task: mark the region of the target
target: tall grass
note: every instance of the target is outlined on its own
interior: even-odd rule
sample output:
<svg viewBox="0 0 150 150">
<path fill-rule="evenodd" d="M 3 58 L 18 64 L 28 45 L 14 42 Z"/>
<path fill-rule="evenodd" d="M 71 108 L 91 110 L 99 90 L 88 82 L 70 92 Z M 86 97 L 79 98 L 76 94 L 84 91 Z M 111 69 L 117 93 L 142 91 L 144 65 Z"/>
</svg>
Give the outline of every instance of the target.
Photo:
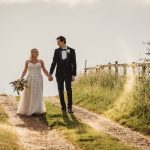
<svg viewBox="0 0 150 150">
<path fill-rule="evenodd" d="M 0 105 L 0 123 L 8 122 L 7 121 L 8 116 L 7 115 L 4 111 L 3 107 Z"/>
<path fill-rule="evenodd" d="M 0 104 L 0 150 L 23 150 L 23 147 L 22 149 L 19 143 L 19 140 L 15 131 L 8 121 L 8 119 L 7 121 L 8 117 L 4 110 L 2 106 Z"/>
<path fill-rule="evenodd" d="M 0 150 L 23 150 L 19 144 L 18 140 L 19 142 L 19 140 L 17 136 L 15 131 L 14 131 L 13 127 L 10 127 L 12 126 L 6 124 L 2 124 L 2 126 L 0 123 Z"/>
<path fill-rule="evenodd" d="M 100 73 L 92 73 L 92 72 L 86 75 L 81 75 L 73 85 L 74 93 L 73 91 L 74 102 L 75 104 L 83 107 L 92 111 L 96 112 L 96 113 L 105 115 L 135 130 L 141 131 L 147 134 L 150 134 L 150 78 L 146 77 L 134 77 L 126 78 L 123 76 L 117 76 L 114 74 L 110 74 L 106 72 Z"/>
<path fill-rule="evenodd" d="M 123 86 L 126 80 L 124 77 L 118 77 L 114 75 L 105 73 L 92 73 L 92 72 L 90 73 L 79 77 L 73 85 L 73 90 L 74 88 L 73 95 L 75 104 L 86 107 L 86 108 L 99 113 L 102 113 L 106 111 L 111 108 L 116 100 L 120 95 L 123 90 Z"/>
<path fill-rule="evenodd" d="M 118 99 L 116 104 L 115 104 L 113 108 L 106 112 L 106 116 L 107 115 L 123 124 L 136 130 L 138 130 L 145 133 L 150 135 L 150 78 L 148 77 L 141 77 L 143 78 L 136 77 L 134 86 L 133 88 L 128 95 L 123 95 L 125 96 L 121 98 L 123 99 Z"/>
</svg>

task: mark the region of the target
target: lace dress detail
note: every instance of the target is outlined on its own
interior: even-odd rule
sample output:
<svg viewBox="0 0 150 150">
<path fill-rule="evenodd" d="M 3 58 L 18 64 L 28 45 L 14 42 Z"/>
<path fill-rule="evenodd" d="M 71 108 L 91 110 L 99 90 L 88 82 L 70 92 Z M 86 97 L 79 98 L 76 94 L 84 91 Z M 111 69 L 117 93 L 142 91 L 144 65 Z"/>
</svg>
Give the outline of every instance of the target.
<svg viewBox="0 0 150 150">
<path fill-rule="evenodd" d="M 46 112 L 45 104 L 43 100 L 43 78 L 41 72 L 41 65 L 40 63 L 32 64 L 34 63 L 29 63 L 28 66 L 28 74 L 26 79 L 28 82 L 28 88 L 25 88 L 22 95 L 20 99 L 17 113 L 24 115 L 28 115 L 29 116 L 35 113 L 37 114 L 41 114 Z"/>
</svg>

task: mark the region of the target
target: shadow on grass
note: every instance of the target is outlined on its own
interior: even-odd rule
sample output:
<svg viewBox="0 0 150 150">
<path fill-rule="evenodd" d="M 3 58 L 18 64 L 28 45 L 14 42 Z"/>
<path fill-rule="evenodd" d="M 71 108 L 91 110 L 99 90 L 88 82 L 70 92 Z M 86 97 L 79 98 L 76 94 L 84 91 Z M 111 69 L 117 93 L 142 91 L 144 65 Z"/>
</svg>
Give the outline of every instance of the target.
<svg viewBox="0 0 150 150">
<path fill-rule="evenodd" d="M 20 127 L 24 127 L 28 128 L 32 130 L 41 131 L 47 130 L 48 124 L 46 118 L 46 114 L 43 114 L 39 115 L 35 114 L 31 116 L 29 116 L 19 115 L 19 116 L 23 122 L 23 124 L 17 124 L 16 126 Z"/>
<path fill-rule="evenodd" d="M 61 113 L 63 114 L 59 113 L 61 114 L 50 114 L 47 116 L 49 124 L 49 126 L 54 127 L 64 127 L 68 129 L 74 129 L 78 134 L 85 133 L 87 132 L 84 124 L 79 121 L 74 114 L 69 114 L 69 115 L 66 113 Z"/>
</svg>

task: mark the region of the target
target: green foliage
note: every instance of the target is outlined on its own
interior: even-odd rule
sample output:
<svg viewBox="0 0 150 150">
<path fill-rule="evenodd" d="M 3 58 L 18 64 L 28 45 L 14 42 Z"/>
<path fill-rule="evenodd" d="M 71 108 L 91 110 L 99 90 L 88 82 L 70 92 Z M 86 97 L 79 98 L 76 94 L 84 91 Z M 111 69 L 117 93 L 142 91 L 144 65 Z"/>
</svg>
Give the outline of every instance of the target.
<svg viewBox="0 0 150 150">
<path fill-rule="evenodd" d="M 150 91 L 150 78 L 148 77 L 144 77 L 140 78 L 138 76 L 135 80 L 135 84 L 133 89 L 128 96 L 127 94 L 126 97 L 124 97 L 122 102 L 118 100 L 118 105 L 115 105 L 114 108 L 107 112 L 108 116 L 109 116 L 114 119 L 125 125 L 134 129 L 142 132 L 146 134 L 150 135 Z"/>
<path fill-rule="evenodd" d="M 150 134 L 150 78 L 148 77 L 136 77 L 135 80 L 133 87 L 131 91 L 125 92 L 125 87 L 124 89 L 127 79 L 123 76 L 116 76 L 115 74 L 111 74 L 107 73 L 103 72 L 105 73 L 90 73 L 86 75 L 81 75 L 73 85 L 73 91 L 74 103 L 96 113 L 105 115 L 110 118 L 114 119 L 122 124 L 132 128 L 133 130 L 137 130 L 147 134 Z"/>
<path fill-rule="evenodd" d="M 20 100 L 20 96 L 15 96 L 16 101 L 19 101 Z"/>
<path fill-rule="evenodd" d="M 123 86 L 126 80 L 123 76 L 121 77 L 116 76 L 112 74 L 104 73 L 96 73 L 98 74 L 92 73 L 90 73 L 84 76 L 80 76 L 74 84 L 73 87 L 73 95 L 75 104 L 85 107 L 90 110 L 93 111 L 97 111 L 98 113 L 102 113 L 105 111 L 106 111 L 111 108 L 116 100 L 120 95 L 123 89 Z"/>
</svg>

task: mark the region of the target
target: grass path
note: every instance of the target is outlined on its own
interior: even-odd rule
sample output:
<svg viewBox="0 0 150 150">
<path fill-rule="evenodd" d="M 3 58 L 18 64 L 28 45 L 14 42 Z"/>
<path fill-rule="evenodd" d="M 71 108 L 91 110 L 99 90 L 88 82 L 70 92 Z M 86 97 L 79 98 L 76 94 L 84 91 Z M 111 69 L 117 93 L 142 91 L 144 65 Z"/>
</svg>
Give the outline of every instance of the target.
<svg viewBox="0 0 150 150">
<path fill-rule="evenodd" d="M 122 126 L 104 117 L 88 111 L 80 107 L 74 106 L 75 116 L 77 116 L 78 119 L 79 117 L 82 121 L 83 122 L 87 124 L 93 128 L 99 131 L 102 131 L 112 136 L 117 138 L 124 143 L 125 143 L 138 148 L 142 150 L 150 150 L 150 138 L 139 133 L 134 131 L 132 131 L 128 128 Z M 49 100 L 52 103 L 58 106 L 59 106 L 59 102 L 58 98 L 54 97 L 50 97 Z"/>
<path fill-rule="evenodd" d="M 112 129 L 108 130 L 110 124 L 109 120 L 105 120 L 105 118 L 101 118 L 100 122 L 97 122 L 99 116 L 83 109 L 75 106 L 75 115 L 68 115 L 68 117 L 62 115 L 60 111 L 58 99 L 54 97 L 52 97 L 46 101 L 47 113 L 46 115 L 36 116 L 31 117 L 19 116 L 15 114 L 17 109 L 18 103 L 14 97 L 8 97 L 0 96 L 0 103 L 5 109 L 5 111 L 8 115 L 8 122 L 12 127 L 12 128 L 17 134 L 19 138 L 20 145 L 23 149 L 16 149 L 19 150 L 82 150 L 124 150 L 137 150 L 139 147 L 143 150 L 149 150 L 148 139 L 142 136 L 142 139 L 136 132 L 135 137 L 135 141 L 130 142 L 131 138 L 127 141 L 122 140 L 118 140 L 119 138 L 115 135 L 112 134 L 118 132 L 118 129 L 120 129 L 120 136 L 124 137 L 125 132 L 122 132 L 122 128 L 118 128 L 117 124 L 111 123 L 115 126 L 109 129 Z M 139 146 L 136 142 L 139 137 Z M 2 115 L 6 115 L 3 112 Z M 131 147 L 136 146 L 137 148 Z M 109 134 L 105 134 L 105 132 Z M 129 135 L 131 134 L 129 131 Z M 143 142 L 145 139 L 145 143 Z M 107 125 L 108 122 L 108 127 Z M 129 146 L 128 144 L 129 141 Z"/>
<path fill-rule="evenodd" d="M 0 103 L 5 109 L 6 113 L 7 113 L 9 118 L 8 120 L 12 127 L 17 133 L 19 137 L 20 143 L 23 148 L 23 149 L 28 150 L 74 150 L 75 148 L 72 144 L 67 141 L 61 134 L 60 136 L 56 130 L 49 127 L 48 126 L 45 117 L 45 116 L 24 117 L 18 116 L 16 114 L 16 112 L 18 103 L 15 99 L 14 97 L 4 97 L 0 96 Z M 0 150 L 4 150 L 2 149 L 0 148 Z"/>
<path fill-rule="evenodd" d="M 47 99 L 46 104 L 47 108 L 47 112 L 46 116 L 48 124 L 56 129 L 61 133 L 78 148 L 84 150 L 136 150 L 138 149 L 131 146 L 130 146 L 119 141 L 118 139 L 111 136 L 103 132 L 97 131 L 81 121 L 76 115 L 72 114 L 61 114 L 60 108 L 49 101 Z"/>
</svg>

